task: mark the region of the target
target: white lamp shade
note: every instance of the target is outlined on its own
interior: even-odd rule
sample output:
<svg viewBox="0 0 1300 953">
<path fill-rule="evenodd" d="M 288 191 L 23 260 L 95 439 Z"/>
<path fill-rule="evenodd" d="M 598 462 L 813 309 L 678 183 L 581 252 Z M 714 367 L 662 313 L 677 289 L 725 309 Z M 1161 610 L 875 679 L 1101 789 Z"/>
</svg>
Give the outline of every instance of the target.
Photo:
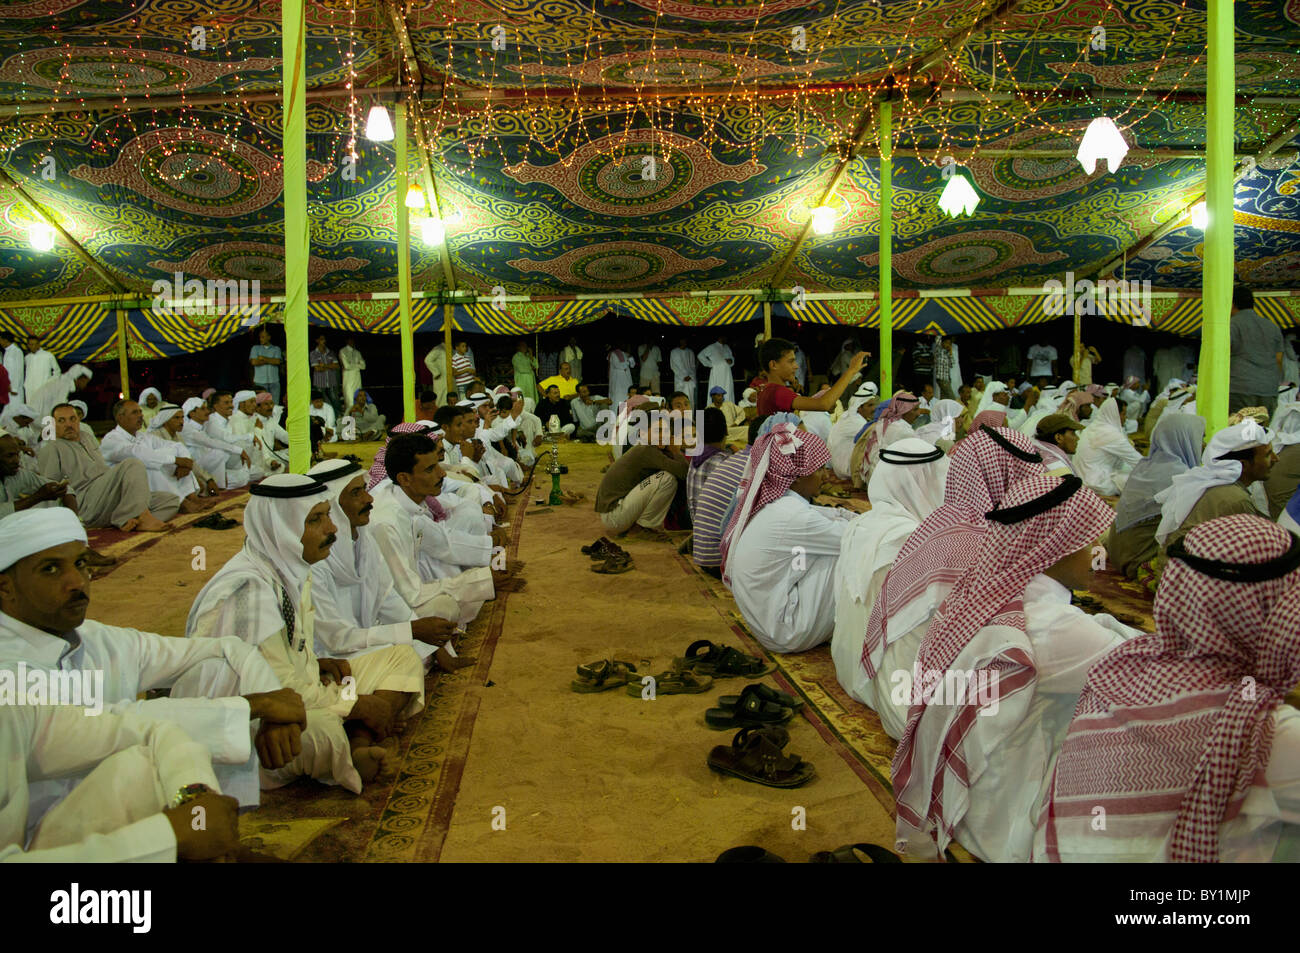
<svg viewBox="0 0 1300 953">
<path fill-rule="evenodd" d="M 837 217 L 836 211 L 833 207 L 822 205 L 812 209 L 811 219 L 813 231 L 818 234 L 827 234 L 833 231 Z"/>
<path fill-rule="evenodd" d="M 1206 204 L 1204 201 L 1198 203 L 1191 209 L 1190 220 L 1191 227 L 1197 230 L 1204 231 L 1208 223 L 1208 212 Z"/>
<path fill-rule="evenodd" d="M 938 203 L 941 210 L 951 217 L 955 218 L 962 214 L 969 215 L 973 214 L 980 200 L 975 190 L 965 176 L 960 173 L 954 173 L 945 186 Z"/>
<path fill-rule="evenodd" d="M 444 240 L 445 232 L 442 222 L 437 219 L 431 218 L 427 218 L 422 221 L 421 226 L 422 237 L 425 244 L 429 246 L 435 246 L 439 244 Z"/>
<path fill-rule="evenodd" d="M 32 248 L 37 251 L 48 252 L 53 249 L 55 242 L 55 230 L 49 224 L 42 222 L 35 222 L 29 228 L 29 240 Z"/>
<path fill-rule="evenodd" d="M 405 207 L 412 209 L 423 209 L 425 205 L 425 200 L 422 188 L 418 185 L 411 185 L 408 189 L 405 199 Z"/>
<path fill-rule="evenodd" d="M 386 108 L 379 104 L 374 104 L 368 114 L 365 132 L 366 138 L 372 141 L 392 141 L 395 137 L 392 123 Z"/>
<path fill-rule="evenodd" d="M 1088 175 L 1094 174 L 1099 159 L 1106 159 L 1109 172 L 1115 173 L 1130 148 L 1111 118 L 1102 116 L 1095 119 L 1090 123 L 1079 146 L 1077 158 Z"/>
</svg>

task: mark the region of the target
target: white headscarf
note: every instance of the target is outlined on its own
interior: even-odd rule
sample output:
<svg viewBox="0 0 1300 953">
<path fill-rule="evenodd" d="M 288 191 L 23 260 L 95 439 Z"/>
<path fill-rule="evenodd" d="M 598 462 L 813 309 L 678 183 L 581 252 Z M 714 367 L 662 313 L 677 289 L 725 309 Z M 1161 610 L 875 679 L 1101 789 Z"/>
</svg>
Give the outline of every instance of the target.
<svg viewBox="0 0 1300 953">
<path fill-rule="evenodd" d="M 1275 432 L 1274 443 L 1275 452 L 1280 452 L 1284 447 L 1300 443 L 1300 402 L 1279 403 L 1273 419 L 1273 427 Z"/>
<path fill-rule="evenodd" d="M 88 416 L 88 406 L 83 400 L 72 400 L 67 402 L 75 408 L 79 410 L 83 419 Z"/>
<path fill-rule="evenodd" d="M 982 395 L 981 400 L 977 408 L 976 414 L 991 409 L 1006 411 L 1009 408 L 993 400 L 994 395 L 1007 390 L 1005 383 L 1000 381 L 988 381 Z"/>
<path fill-rule="evenodd" d="M 32 508 L 6 516 L 0 523 L 0 571 L 6 570 L 22 559 L 51 548 L 71 542 L 88 543 L 88 537 L 82 523 L 72 511 L 62 507 L 47 508 Z"/>
<path fill-rule="evenodd" d="M 851 413 L 857 409 L 860 405 L 873 398 L 879 397 L 879 388 L 877 384 L 873 382 L 867 381 L 861 384 L 853 394 L 844 413 Z"/>
<path fill-rule="evenodd" d="M 879 569 L 891 565 L 907 538 L 925 518 L 942 503 L 949 462 L 946 456 L 932 444 L 915 436 L 893 442 L 883 450 L 867 486 L 872 509 L 853 519 L 842 536 L 841 553 L 836 572 L 843 589 L 859 603 L 865 602 L 874 575 Z"/>
<path fill-rule="evenodd" d="M 236 410 L 239 410 L 240 405 L 247 400 L 255 400 L 256 396 L 256 392 L 251 390 L 239 390 L 233 396 L 233 401 Z"/>
<path fill-rule="evenodd" d="M 1176 532 L 1206 491 L 1214 487 L 1230 485 L 1240 478 L 1242 471 L 1241 461 L 1218 459 L 1225 454 L 1258 446 L 1272 441 L 1274 435 L 1251 419 L 1242 423 L 1222 429 L 1213 436 L 1202 454 L 1201 465 L 1174 476 L 1171 486 L 1155 495 L 1155 500 L 1161 504 L 1161 520 L 1155 534 L 1156 541 L 1164 545 L 1169 536 Z"/>
<path fill-rule="evenodd" d="M 825 442 L 829 441 L 832 425 L 829 413 L 820 411 L 799 411 L 800 417 L 805 430 L 818 436 Z"/>
<path fill-rule="evenodd" d="M 182 412 L 187 418 L 193 410 L 206 405 L 206 401 L 199 397 L 191 397 L 182 403 Z"/>
<path fill-rule="evenodd" d="M 160 403 L 148 425 L 148 430 L 158 430 L 162 428 L 165 423 L 182 410 L 176 404 L 165 403 Z"/>
<path fill-rule="evenodd" d="M 930 422 L 916 430 L 915 437 L 928 442 L 933 443 L 941 439 L 956 440 L 955 428 L 956 421 L 965 411 L 964 405 L 958 400 L 943 398 L 932 402 L 930 406 Z"/>
<path fill-rule="evenodd" d="M 320 481 L 327 487 L 331 506 L 330 516 L 336 527 L 338 539 L 332 547 L 328 559 L 316 565 L 322 570 L 328 563 L 330 572 L 339 584 L 361 586 L 364 591 L 376 590 L 381 587 L 369 586 L 358 574 L 355 544 L 360 541 L 360 535 L 367 527 L 358 527 L 358 540 L 353 540 L 350 522 L 339 501 L 342 492 L 358 477 L 363 477 L 363 488 L 368 474 L 359 464 L 342 458 L 324 461 L 311 468 L 306 474 Z M 374 618 L 373 612 L 366 617 Z"/>
<path fill-rule="evenodd" d="M 147 403 L 147 397 L 151 394 L 157 397 L 160 405 L 162 404 L 163 398 L 160 390 L 154 387 L 149 387 L 140 392 L 137 402 L 142 408 L 149 409 Z"/>
</svg>

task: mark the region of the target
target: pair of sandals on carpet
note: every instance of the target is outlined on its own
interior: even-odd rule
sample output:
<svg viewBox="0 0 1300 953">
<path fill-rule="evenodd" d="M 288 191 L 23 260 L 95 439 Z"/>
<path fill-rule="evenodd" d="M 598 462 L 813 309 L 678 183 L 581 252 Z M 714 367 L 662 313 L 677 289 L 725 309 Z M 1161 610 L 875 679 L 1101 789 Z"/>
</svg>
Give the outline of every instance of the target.
<svg viewBox="0 0 1300 953">
<path fill-rule="evenodd" d="M 589 545 L 581 547 L 581 552 L 597 562 L 592 565 L 591 571 L 602 574 L 620 574 L 635 568 L 630 553 L 609 540 L 604 536 Z"/>
<path fill-rule="evenodd" d="M 730 647 L 718 646 L 706 640 L 699 640 L 689 646 L 684 657 L 672 660 L 672 669 L 655 676 L 655 695 L 696 694 L 709 690 L 714 680 L 734 677 L 757 678 L 775 671 L 775 666 L 758 657 L 748 655 Z M 581 693 L 596 693 L 627 685 L 629 695 L 641 693 L 640 678 L 633 677 L 638 672 L 635 664 L 626 660 L 605 659 L 577 666 L 578 679 L 572 682 L 573 691 Z M 735 704 L 740 696 L 724 696 L 719 704 Z"/>
<path fill-rule="evenodd" d="M 226 530 L 241 525 L 238 521 L 214 512 L 194 522 L 192 526 L 199 528 L 215 530 Z"/>
</svg>

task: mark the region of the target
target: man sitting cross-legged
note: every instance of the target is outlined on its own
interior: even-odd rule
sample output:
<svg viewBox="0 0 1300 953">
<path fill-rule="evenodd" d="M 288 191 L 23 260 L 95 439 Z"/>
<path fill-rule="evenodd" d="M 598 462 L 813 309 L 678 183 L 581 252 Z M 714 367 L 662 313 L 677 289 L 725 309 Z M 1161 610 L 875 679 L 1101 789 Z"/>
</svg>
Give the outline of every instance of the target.
<svg viewBox="0 0 1300 953">
<path fill-rule="evenodd" d="M 178 455 L 192 459 L 194 463 L 191 471 L 195 478 L 198 486 L 198 497 L 216 497 L 220 491 L 214 474 L 203 467 L 199 461 L 200 454 L 196 451 L 192 451 L 181 438 L 185 422 L 185 418 L 180 406 L 164 401 L 159 406 L 148 425 L 148 431 L 151 436 L 165 446 L 176 446 Z"/>
<path fill-rule="evenodd" d="M 330 516 L 330 492 L 312 476 L 276 475 L 254 485 L 244 515 L 245 547 L 224 565 L 199 593 L 187 621 L 186 635 L 195 638 L 234 634 L 257 647 L 283 685 L 299 692 L 307 709 L 300 756 L 279 770 L 262 772 L 262 788 L 278 787 L 306 774 L 325 783 L 338 783 L 356 793 L 382 769 L 387 753 L 380 743 L 398 718 L 407 717 L 423 708 L 423 666 L 410 645 L 392 645 L 350 659 L 318 659 L 314 649 L 315 612 L 310 566 L 326 559 L 337 536 Z"/>
<path fill-rule="evenodd" d="M 350 658 L 387 645 L 411 645 L 427 665 L 431 657 L 443 671 L 452 671 L 473 661 L 458 659 L 450 641 L 457 631 L 458 603 L 448 594 L 433 600 L 432 616 L 420 619 L 396 590 L 391 575 L 369 529 L 373 500 L 366 488 L 367 473 L 355 462 L 338 459 L 321 463 L 308 472 L 326 485 L 332 496 L 331 518 L 340 533 L 327 559 L 312 566 L 317 612 L 315 635 L 317 652 L 336 658 Z"/>
<path fill-rule="evenodd" d="M 151 491 L 144 462 L 132 457 L 109 468 L 98 448 L 89 445 L 82 435 L 77 411 L 68 403 L 54 407 L 53 417 L 56 439 L 43 442 L 37 456 L 38 468 L 46 481 L 67 482 L 76 498 L 78 514 L 87 527 L 115 526 L 125 531 L 162 531 L 169 528 L 164 521 L 176 515 L 182 502 L 175 494 Z"/>
<path fill-rule="evenodd" d="M 179 512 L 187 514 L 202 511 L 211 507 L 198 499 L 200 485 L 194 471 L 195 462 L 185 445 L 162 440 L 145 428 L 143 410 L 135 400 L 118 400 L 113 407 L 113 416 L 117 426 L 102 438 L 100 448 L 105 460 L 112 464 L 119 464 L 134 458 L 140 460 L 146 468 L 150 490 L 171 494 L 181 499 Z"/>
<path fill-rule="evenodd" d="M 484 602 L 495 597 L 496 587 L 490 566 L 494 549 L 491 536 L 451 528 L 448 520 L 437 522 L 425 504 L 426 497 L 439 497 L 445 477 L 441 467 L 442 442 L 424 434 L 405 434 L 391 438 L 386 448 L 385 464 L 389 479 L 374 487 L 373 535 L 397 589 L 418 617 L 437 614 L 434 599 L 450 594 L 459 604 L 458 622 L 468 623 L 476 617 Z"/>
<path fill-rule="evenodd" d="M 252 649 L 233 637 L 193 642 L 87 620 L 90 583 L 85 530 L 70 510 L 44 509 L 15 514 L 0 521 L 0 667 L 30 682 L 36 673 L 48 673 L 46 681 L 83 685 L 81 702 L 92 710 L 101 707 L 174 723 L 207 750 L 223 789 L 246 807 L 259 802 L 258 759 L 267 767 L 281 767 L 296 755 L 305 714 L 301 700 L 293 691 L 281 688 L 268 664 Z M 60 827 L 79 814 L 96 812 L 99 806 L 81 796 L 68 797 L 82 777 L 74 775 L 32 784 L 28 821 Z M 197 697 L 193 688 L 203 681 L 220 681 L 229 689 L 218 697 Z M 143 692 L 170 687 L 172 697 L 137 701 Z"/>
<path fill-rule="evenodd" d="M 182 404 L 183 424 L 181 434 L 187 447 L 191 449 L 198 464 L 211 475 L 220 489 L 234 489 L 243 487 L 249 483 L 251 458 L 248 452 L 238 445 L 214 436 L 207 431 L 206 425 L 213 413 L 208 403 L 200 397 L 191 397 Z"/>
</svg>

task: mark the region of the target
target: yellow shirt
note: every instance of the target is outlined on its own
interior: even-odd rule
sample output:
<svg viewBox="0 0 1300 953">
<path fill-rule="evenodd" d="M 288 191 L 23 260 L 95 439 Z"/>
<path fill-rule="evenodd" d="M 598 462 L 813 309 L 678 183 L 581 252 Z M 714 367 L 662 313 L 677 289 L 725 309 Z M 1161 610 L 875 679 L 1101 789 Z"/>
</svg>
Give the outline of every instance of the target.
<svg viewBox="0 0 1300 953">
<path fill-rule="evenodd" d="M 539 390 L 543 396 L 551 384 L 560 387 L 560 398 L 571 398 L 576 396 L 579 380 L 575 377 L 565 378 L 557 374 L 547 378 L 538 384 Z"/>
</svg>

